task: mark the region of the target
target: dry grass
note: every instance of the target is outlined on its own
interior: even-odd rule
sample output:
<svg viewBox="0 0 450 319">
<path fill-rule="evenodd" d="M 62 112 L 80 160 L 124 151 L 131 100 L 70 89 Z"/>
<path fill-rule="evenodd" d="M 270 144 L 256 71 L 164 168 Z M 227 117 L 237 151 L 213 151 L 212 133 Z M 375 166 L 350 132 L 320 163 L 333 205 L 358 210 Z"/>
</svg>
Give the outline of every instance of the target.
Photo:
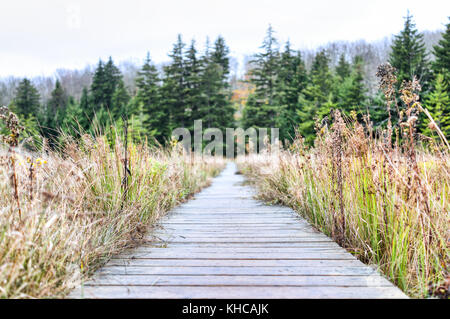
<svg viewBox="0 0 450 319">
<path fill-rule="evenodd" d="M 447 296 L 449 283 L 450 159 L 448 144 L 444 137 L 440 142 L 437 138 L 425 149 L 417 141 L 415 130 L 416 112 L 422 109 L 416 94 L 417 85 L 414 81 L 403 85 L 401 97 L 406 107 L 401 114 L 397 139 L 392 137 L 395 132 L 389 120 L 387 130 L 375 134 L 367 118 L 364 126 L 358 122 L 355 115 L 349 119 L 344 119 L 338 111 L 334 112 L 334 123 L 329 127 L 319 127 L 314 148 L 304 146 L 302 137 L 298 136 L 289 150 L 284 150 L 275 155 L 263 154 L 244 157 L 237 160 L 241 171 L 256 181 L 263 199 L 290 205 L 310 222 L 356 255 L 364 262 L 377 265 L 382 272 L 410 296 L 425 297 L 431 294 Z"/>
<path fill-rule="evenodd" d="M 0 298 L 35 298 L 64 296 L 74 285 L 78 284 L 109 259 L 111 255 L 139 242 L 149 225 L 172 207 L 207 184 L 209 177 L 216 175 L 224 166 L 224 162 L 218 159 L 187 158 L 176 151 L 167 151 L 142 145 L 128 144 L 130 174 L 124 189 L 123 146 L 118 136 L 111 144 L 102 136 L 95 138 L 84 136 L 80 143 L 67 142 L 61 156 L 54 152 L 28 153 L 17 147 L 2 148 L 0 157 Z"/>
</svg>

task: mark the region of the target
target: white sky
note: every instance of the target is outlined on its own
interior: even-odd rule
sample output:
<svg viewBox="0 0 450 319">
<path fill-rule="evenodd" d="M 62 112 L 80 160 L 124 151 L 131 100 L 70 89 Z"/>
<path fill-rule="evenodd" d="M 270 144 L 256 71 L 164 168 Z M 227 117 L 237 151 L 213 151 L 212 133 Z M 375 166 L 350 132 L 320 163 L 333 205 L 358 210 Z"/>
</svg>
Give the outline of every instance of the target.
<svg viewBox="0 0 450 319">
<path fill-rule="evenodd" d="M 107 1 L 101 0 L 28 0 L 0 0 L 0 76 L 13 75 L 23 76 L 46 75 L 52 74 L 57 68 L 82 68 L 88 64 L 95 64 L 99 58 L 106 59 L 110 54 L 116 62 L 132 58 L 142 60 L 149 50 L 154 61 L 160 63 L 168 60 L 167 56 L 179 32 L 187 43 L 194 37 L 199 45 L 203 45 L 208 35 L 213 41 L 218 34 L 223 34 L 233 56 L 239 56 L 256 52 L 261 44 L 267 27 L 271 23 L 281 41 L 290 39 L 295 48 L 310 48 L 335 40 L 376 40 L 398 32 L 402 27 L 407 8 L 413 14 L 418 30 L 430 30 L 443 29 L 450 14 L 450 1 L 440 0 L 338 0 L 308 0 L 163 0 L 158 1 L 146 0 Z"/>
</svg>

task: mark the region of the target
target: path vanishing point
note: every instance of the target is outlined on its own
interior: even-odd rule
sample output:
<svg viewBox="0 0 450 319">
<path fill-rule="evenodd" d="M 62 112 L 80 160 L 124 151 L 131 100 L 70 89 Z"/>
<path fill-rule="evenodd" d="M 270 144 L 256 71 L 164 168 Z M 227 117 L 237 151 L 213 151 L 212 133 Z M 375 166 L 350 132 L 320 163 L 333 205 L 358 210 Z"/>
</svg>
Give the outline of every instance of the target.
<svg viewBox="0 0 450 319">
<path fill-rule="evenodd" d="M 68 298 L 306 298 L 406 298 L 401 291 L 376 271 L 361 262 L 325 235 L 317 231 L 293 210 L 282 206 L 270 206 L 252 198 L 255 194 L 252 187 L 243 184 L 245 178 L 237 173 L 235 163 L 229 163 L 225 170 L 213 180 L 212 185 L 199 193 L 191 200 L 173 209 L 148 233 L 146 243 L 112 258 L 105 266 L 95 273 L 91 280 L 71 293 Z"/>
</svg>

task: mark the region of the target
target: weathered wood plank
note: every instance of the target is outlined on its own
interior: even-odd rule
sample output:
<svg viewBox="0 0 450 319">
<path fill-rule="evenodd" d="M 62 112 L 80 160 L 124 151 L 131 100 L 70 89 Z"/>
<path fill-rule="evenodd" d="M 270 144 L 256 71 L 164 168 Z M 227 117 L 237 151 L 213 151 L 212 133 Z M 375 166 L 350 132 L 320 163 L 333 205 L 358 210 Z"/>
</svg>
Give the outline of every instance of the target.
<svg viewBox="0 0 450 319">
<path fill-rule="evenodd" d="M 253 259 L 257 260 L 274 259 L 295 260 L 320 259 L 332 259 L 351 260 L 356 258 L 349 253 L 341 252 L 306 252 L 299 255 L 295 255 L 291 253 L 273 253 L 269 255 L 258 253 L 237 254 L 233 253 L 221 253 L 219 252 L 214 254 L 210 253 L 200 253 L 180 252 L 176 252 L 169 249 L 169 250 L 161 252 L 154 252 L 150 253 L 145 251 L 128 252 L 118 255 L 119 258 L 128 258 L 135 259 L 140 258 L 155 259 L 167 258 L 184 259 L 188 258 L 197 259 Z"/>
<path fill-rule="evenodd" d="M 71 295 L 84 298 L 126 298 L 141 299 L 145 298 L 166 299 L 174 299 L 178 298 L 191 299 L 216 299 L 220 298 L 231 299 L 248 299 L 249 297 L 257 299 L 261 299 L 284 298 L 288 299 L 313 298 L 337 298 L 341 299 L 356 298 L 405 298 L 405 295 L 398 289 L 394 287 L 287 287 L 192 287 L 178 286 L 162 287 L 154 286 L 150 287 L 118 286 L 97 286 L 93 287 L 84 287 L 82 294 L 80 290 L 76 291 Z"/>
<path fill-rule="evenodd" d="M 212 276 L 208 275 L 200 276 L 178 276 L 156 275 L 132 276 L 134 275 L 99 275 L 91 281 L 85 283 L 85 286 L 243 286 L 290 287 L 315 287 L 319 286 L 338 287 L 389 287 L 393 285 L 384 278 L 378 275 L 368 277 L 366 276 L 263 276 L 259 275 L 253 276 L 224 276 L 218 275 Z"/>
<path fill-rule="evenodd" d="M 245 267 L 247 266 L 238 267 L 157 267 L 135 266 L 131 264 L 127 266 L 111 266 L 107 265 L 99 270 L 98 274 L 145 275 L 226 275 L 230 276 L 237 275 L 266 275 L 289 276 L 293 275 L 312 276 L 335 276 L 344 275 L 349 276 L 353 275 L 357 276 L 366 275 L 377 275 L 377 272 L 368 267 L 308 267 L 310 266 L 302 267 L 293 266 L 291 267 Z"/>
<path fill-rule="evenodd" d="M 357 260 L 310 260 L 287 260 L 271 259 L 261 260 L 223 259 L 225 260 L 219 259 L 127 259 L 114 258 L 107 264 L 110 266 L 126 266 L 130 265 L 141 266 L 177 267 L 183 266 L 202 267 L 208 266 L 213 267 L 240 267 L 244 266 L 249 267 L 272 267 L 276 266 L 289 267 L 304 267 L 308 266 L 313 267 L 367 267 Z"/>
</svg>

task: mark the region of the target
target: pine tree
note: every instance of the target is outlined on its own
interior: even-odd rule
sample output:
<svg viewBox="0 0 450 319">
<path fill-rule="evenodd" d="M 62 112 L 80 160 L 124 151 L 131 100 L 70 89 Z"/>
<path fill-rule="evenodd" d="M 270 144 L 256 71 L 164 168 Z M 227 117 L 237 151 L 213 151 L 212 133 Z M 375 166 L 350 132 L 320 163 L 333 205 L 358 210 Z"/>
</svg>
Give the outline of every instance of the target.
<svg viewBox="0 0 450 319">
<path fill-rule="evenodd" d="M 91 98 L 89 95 L 88 90 L 85 86 L 82 91 L 82 94 L 79 103 L 80 114 L 77 114 L 77 112 L 73 112 L 71 113 L 78 115 L 77 119 L 82 129 L 88 131 L 91 125 L 91 122 L 94 116 L 94 112 L 93 103 L 91 102 Z"/>
<path fill-rule="evenodd" d="M 442 74 L 438 74 L 433 84 L 434 90 L 428 94 L 424 102 L 424 105 L 430 113 L 433 118 L 448 140 L 450 137 L 450 96 L 448 93 L 448 87 L 446 83 Z M 430 120 L 426 119 L 421 122 L 421 126 L 423 134 L 430 136 L 432 136 L 432 130 L 428 125 Z"/>
<path fill-rule="evenodd" d="M 114 93 L 112 97 L 111 104 L 112 108 L 111 111 L 115 120 L 123 117 L 127 118 L 133 114 L 136 114 L 137 110 L 131 109 L 129 103 L 131 98 L 126 88 L 122 79 L 119 79 L 117 86 Z"/>
<path fill-rule="evenodd" d="M 295 134 L 295 129 L 298 122 L 299 121 L 297 113 L 299 98 L 302 91 L 306 86 L 307 82 L 307 74 L 305 66 L 299 51 L 297 52 L 291 50 L 289 41 L 288 41 L 282 54 L 281 54 L 279 74 L 278 73 L 277 96 L 277 103 L 280 107 L 279 115 L 277 119 L 277 125 L 280 129 L 280 140 L 291 139 Z"/>
<path fill-rule="evenodd" d="M 105 83 L 106 79 L 104 67 L 104 63 L 100 60 L 94 73 L 90 90 L 92 107 L 93 113 L 98 111 L 104 107 L 106 98 L 105 93 Z M 92 113 L 88 115 L 93 115 Z"/>
<path fill-rule="evenodd" d="M 261 47 L 264 51 L 255 55 L 255 58 L 252 62 L 255 66 L 251 73 L 252 77 L 252 81 L 256 87 L 256 91 L 255 92 L 257 97 L 263 104 L 272 105 L 275 97 L 279 63 L 280 58 L 278 48 L 278 43 L 275 37 L 273 28 L 269 25 L 266 36 Z"/>
<path fill-rule="evenodd" d="M 91 101 L 93 108 L 94 112 L 96 113 L 103 109 L 105 114 L 111 111 L 113 107 L 112 102 L 113 97 L 114 93 L 122 78 L 120 71 L 114 64 L 111 56 L 106 64 L 105 64 L 100 60 L 96 69 L 94 73 L 93 79 L 91 87 Z"/>
<path fill-rule="evenodd" d="M 171 53 L 169 56 L 172 60 L 170 64 L 164 67 L 164 74 L 162 90 L 162 103 L 167 106 L 168 112 L 170 116 L 168 125 L 169 131 L 178 127 L 186 127 L 187 123 L 185 114 L 186 113 L 185 97 L 186 91 L 185 76 L 184 63 L 185 65 L 184 56 L 184 50 L 185 44 L 183 43 L 181 35 L 178 35 L 177 41 L 174 45 Z"/>
<path fill-rule="evenodd" d="M 410 81 L 415 75 L 422 85 L 422 91 L 424 95 L 427 91 L 430 78 L 429 65 L 426 50 L 423 39 L 423 35 L 418 32 L 413 21 L 412 16 L 408 13 L 405 19 L 404 29 L 397 35 L 396 35 L 391 48 L 390 60 L 390 64 L 397 69 L 398 86 L 404 81 Z"/>
<path fill-rule="evenodd" d="M 446 31 L 444 33 L 442 38 L 437 45 L 433 47 L 434 51 L 435 61 L 433 61 L 432 66 L 433 71 L 436 75 L 441 74 L 443 75 L 448 89 L 450 89 L 450 23 L 447 23 L 446 27 Z M 450 94 L 449 90 L 448 93 Z"/>
<path fill-rule="evenodd" d="M 304 137 L 307 144 L 312 145 L 315 137 L 315 122 L 319 112 L 321 103 L 318 100 L 319 93 L 320 89 L 317 85 L 310 83 L 302 92 L 299 98 L 299 106 L 296 112 L 298 117 L 298 132 Z"/>
<path fill-rule="evenodd" d="M 104 79 L 103 86 L 104 98 L 103 103 L 107 110 L 112 111 L 114 107 L 112 102 L 114 93 L 115 93 L 117 88 L 120 84 L 122 80 L 122 76 L 120 70 L 115 66 L 113 61 L 110 56 L 108 61 L 104 67 Z"/>
<path fill-rule="evenodd" d="M 199 119 L 198 114 L 199 109 L 203 103 L 203 99 L 201 95 L 201 70 L 202 66 L 197 56 L 197 51 L 195 47 L 195 41 L 192 39 L 191 44 L 185 54 L 184 73 L 184 78 L 185 90 L 184 94 L 185 112 L 185 123 L 187 123 L 187 128 L 193 131 L 194 120 Z"/>
<path fill-rule="evenodd" d="M 364 79 L 363 62 L 362 57 L 356 56 L 354 59 L 351 72 L 348 76 L 344 78 L 339 87 L 339 101 L 338 105 L 348 116 L 351 110 L 361 114 L 365 112 L 363 108 L 364 103 L 366 99 L 366 89 L 364 83 Z"/>
<path fill-rule="evenodd" d="M 313 62 L 310 74 L 310 78 L 313 85 L 319 86 L 320 91 L 316 91 L 317 95 L 316 97 L 319 103 L 324 103 L 328 101 L 330 93 L 334 93 L 333 90 L 333 80 L 331 72 L 329 68 L 329 63 L 330 61 L 327 55 L 325 50 L 320 50 L 316 55 Z"/>
<path fill-rule="evenodd" d="M 339 60 L 338 64 L 336 67 L 336 73 L 338 77 L 339 77 L 341 81 L 345 79 L 350 76 L 351 72 L 351 68 L 350 64 L 346 61 L 345 56 L 344 54 L 341 54 Z"/>
<path fill-rule="evenodd" d="M 210 50 L 208 41 L 206 47 L 206 51 L 202 59 L 201 89 L 202 97 L 198 116 L 203 119 L 205 129 L 206 128 L 214 127 L 223 130 L 232 126 L 234 119 L 234 109 L 230 100 L 231 93 L 228 81 L 229 71 L 229 50 L 223 38 L 220 35 L 216 40 L 212 51 Z"/>
<path fill-rule="evenodd" d="M 50 139 L 50 143 L 55 142 L 59 134 L 59 130 L 64 121 L 69 100 L 69 98 L 65 90 L 62 86 L 58 79 L 55 84 L 55 87 L 47 104 L 46 113 L 41 124 L 42 130 L 42 134 L 46 137 Z"/>
<path fill-rule="evenodd" d="M 255 88 L 254 94 L 248 98 L 246 108 L 243 113 L 243 124 L 247 127 L 263 127 L 267 128 L 276 126 L 276 119 L 279 114 L 280 108 L 276 103 L 276 94 L 280 57 L 277 44 L 272 27 L 269 25 L 266 36 L 261 47 L 263 52 L 256 54 L 252 63 L 254 67 L 251 71 L 251 81 Z"/>
<path fill-rule="evenodd" d="M 40 97 L 38 92 L 29 79 L 25 78 L 19 84 L 17 88 L 15 97 L 14 102 L 14 110 L 13 110 L 16 114 L 21 115 L 24 117 L 34 116 L 36 118 L 40 109 Z"/>
<path fill-rule="evenodd" d="M 333 77 L 329 68 L 329 59 L 325 51 L 321 50 L 316 55 L 313 62 L 309 77 L 310 79 L 309 83 L 303 91 L 299 99 L 299 104 L 297 112 L 299 119 L 299 132 L 305 139 L 307 143 L 312 144 L 315 136 L 315 124 L 316 120 L 322 120 L 329 115 L 331 109 L 336 107 L 335 98 L 337 94 L 333 81 Z"/>
<path fill-rule="evenodd" d="M 145 62 L 136 79 L 136 84 L 138 89 L 136 97 L 137 102 L 146 118 L 143 121 L 143 125 L 148 135 L 152 136 L 158 140 L 158 142 L 163 143 L 164 139 L 168 137 L 169 133 L 167 130 L 168 120 L 168 115 L 164 104 L 161 103 L 161 94 L 159 84 L 160 81 L 157 69 L 151 62 L 150 54 L 148 52 Z"/>
</svg>

